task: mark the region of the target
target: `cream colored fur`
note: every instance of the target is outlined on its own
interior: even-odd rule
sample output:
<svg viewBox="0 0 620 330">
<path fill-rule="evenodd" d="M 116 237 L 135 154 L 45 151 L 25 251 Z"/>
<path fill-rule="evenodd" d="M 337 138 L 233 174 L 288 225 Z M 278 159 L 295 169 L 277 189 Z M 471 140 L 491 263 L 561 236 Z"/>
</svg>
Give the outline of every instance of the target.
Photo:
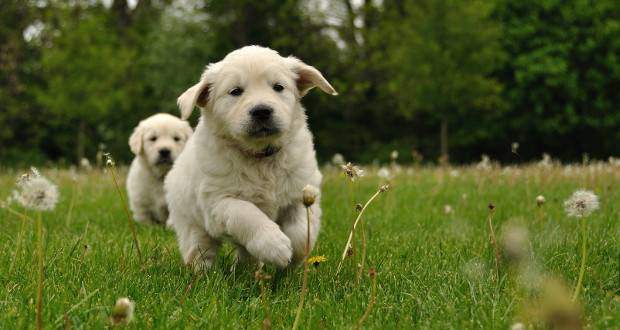
<svg viewBox="0 0 620 330">
<path fill-rule="evenodd" d="M 185 263 L 199 270 L 212 266 L 222 240 L 230 240 L 237 246 L 239 258 L 261 261 L 283 267 L 303 260 L 307 233 L 306 212 L 301 200 L 303 187 L 308 183 L 320 188 L 322 177 L 317 165 L 312 136 L 307 126 L 305 111 L 300 103 L 301 97 L 310 89 L 315 86 L 328 93 L 336 95 L 335 91 L 318 70 L 292 57 L 284 58 L 271 49 L 255 46 L 248 46 L 232 52 L 221 61 L 208 66 L 198 83 L 190 88 L 177 99 L 183 118 L 188 118 L 196 104 L 201 108 L 201 118 L 194 133 L 165 180 L 166 196 L 170 211 L 169 223 L 176 232 L 182 257 Z M 273 109 L 273 121 L 280 131 L 276 134 L 258 137 L 247 134 L 253 123 L 249 111 L 258 105 L 267 105 Z M 311 245 L 315 243 L 320 227 L 321 210 L 318 199 L 311 209 Z M 256 155 L 270 145 L 280 151 L 264 158 Z M 243 88 L 243 94 L 237 96 L 231 95 L 237 87 Z M 275 91 L 275 84 L 281 84 L 283 91 Z"/>
<path fill-rule="evenodd" d="M 183 149 L 186 142 L 193 132 L 188 122 L 171 115 L 162 113 L 152 116 L 140 122 L 129 139 L 130 150 L 136 155 L 130 167 L 126 184 L 130 206 L 135 220 L 139 222 L 156 223 L 164 224 L 169 216 L 163 188 L 163 179 L 172 166 L 172 162 L 176 159 Z M 169 160 L 162 161 L 160 153 L 161 149 L 168 149 L 170 153 Z"/>
</svg>

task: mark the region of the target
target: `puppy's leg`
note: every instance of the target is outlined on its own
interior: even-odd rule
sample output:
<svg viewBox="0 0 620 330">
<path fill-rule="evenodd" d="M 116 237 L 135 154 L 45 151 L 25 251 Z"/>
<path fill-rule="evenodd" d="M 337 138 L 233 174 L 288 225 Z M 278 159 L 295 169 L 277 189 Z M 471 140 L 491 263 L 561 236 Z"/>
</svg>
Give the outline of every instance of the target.
<svg viewBox="0 0 620 330">
<path fill-rule="evenodd" d="M 293 260 L 292 264 L 297 264 L 305 260 L 308 230 L 307 232 L 307 213 L 305 208 L 301 205 L 293 205 L 284 210 L 279 217 L 279 222 L 282 227 L 282 231 L 288 236 L 291 241 L 293 250 Z M 320 222 L 321 210 L 317 203 L 310 207 L 310 251 L 312 251 L 320 229 Z"/>
<path fill-rule="evenodd" d="M 205 270 L 211 267 L 215 260 L 220 244 L 218 241 L 209 236 L 207 232 L 203 229 L 196 226 L 175 224 L 175 228 L 180 250 L 184 263 L 190 266 L 197 272 Z"/>
<path fill-rule="evenodd" d="M 211 211 L 211 215 L 207 223 L 210 233 L 217 237 L 223 235 L 227 235 L 233 238 L 236 243 L 242 245 L 254 257 L 263 262 L 270 263 L 282 268 L 287 266 L 291 260 L 292 254 L 291 242 L 287 236 L 281 231 L 279 226 L 264 214 L 261 210 L 251 203 L 246 201 L 230 198 L 225 198 L 215 204 Z"/>
</svg>

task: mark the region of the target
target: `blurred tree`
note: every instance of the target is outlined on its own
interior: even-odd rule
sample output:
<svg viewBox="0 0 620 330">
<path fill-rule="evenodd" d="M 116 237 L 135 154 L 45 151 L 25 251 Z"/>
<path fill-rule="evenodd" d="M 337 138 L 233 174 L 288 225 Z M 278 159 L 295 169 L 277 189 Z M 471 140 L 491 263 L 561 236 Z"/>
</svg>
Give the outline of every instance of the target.
<svg viewBox="0 0 620 330">
<path fill-rule="evenodd" d="M 426 113 L 439 122 L 440 149 L 442 158 L 448 160 L 448 129 L 450 125 L 462 125 L 461 120 L 469 116 L 472 111 L 497 110 L 501 104 L 499 96 L 501 84 L 490 75 L 502 59 L 499 41 L 501 36 L 499 25 L 490 19 L 492 4 L 486 1 L 448 0 L 423 0 L 414 2 L 407 2 L 391 7 L 390 19 L 386 19 L 381 34 L 390 39 L 391 56 L 386 61 L 393 75 L 387 86 L 387 92 L 397 97 L 400 111 L 408 117 L 420 112 Z"/>
<path fill-rule="evenodd" d="M 521 142 L 523 155 L 529 157 L 548 151 L 563 158 L 580 159 L 583 152 L 599 157 L 620 153 L 620 93 L 620 0 L 600 0 L 596 1 L 580 0 L 561 1 L 549 0 L 541 1 L 529 0 L 516 2 L 501 0 L 496 10 L 497 19 L 504 23 L 505 31 L 502 43 L 510 58 L 497 74 L 497 78 L 504 82 L 506 89 L 504 93 L 511 110 L 505 117 L 509 134 L 516 140 Z"/>
</svg>

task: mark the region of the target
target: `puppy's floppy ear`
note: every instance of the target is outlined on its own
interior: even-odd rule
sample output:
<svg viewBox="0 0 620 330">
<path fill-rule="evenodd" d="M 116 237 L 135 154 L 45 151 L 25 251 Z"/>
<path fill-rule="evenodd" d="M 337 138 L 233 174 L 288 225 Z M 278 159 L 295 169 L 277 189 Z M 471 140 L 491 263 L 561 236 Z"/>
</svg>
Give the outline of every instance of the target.
<svg viewBox="0 0 620 330">
<path fill-rule="evenodd" d="M 313 67 L 290 55 L 287 60 L 293 72 L 297 73 L 297 87 L 301 96 L 304 96 L 308 91 L 316 86 L 326 93 L 333 95 L 339 95 L 331 85 L 323 76 L 320 71 Z"/>
<path fill-rule="evenodd" d="M 209 97 L 210 82 L 213 82 L 213 77 L 219 70 L 220 66 L 220 62 L 216 63 L 210 63 L 202 74 L 199 82 L 187 90 L 176 99 L 181 112 L 181 119 L 186 120 L 188 119 L 196 105 L 202 108 L 206 107 Z"/>
<path fill-rule="evenodd" d="M 181 118 L 184 120 L 188 119 L 196 105 L 200 107 L 205 107 L 208 99 L 209 86 L 204 77 L 200 82 L 196 84 L 188 89 L 182 94 L 177 98 L 177 103 L 181 112 Z"/>
<path fill-rule="evenodd" d="M 143 129 L 139 124 L 134 130 L 132 134 L 129 139 L 129 143 L 130 149 L 135 155 L 139 155 L 140 154 L 142 150 L 143 134 Z"/>
</svg>

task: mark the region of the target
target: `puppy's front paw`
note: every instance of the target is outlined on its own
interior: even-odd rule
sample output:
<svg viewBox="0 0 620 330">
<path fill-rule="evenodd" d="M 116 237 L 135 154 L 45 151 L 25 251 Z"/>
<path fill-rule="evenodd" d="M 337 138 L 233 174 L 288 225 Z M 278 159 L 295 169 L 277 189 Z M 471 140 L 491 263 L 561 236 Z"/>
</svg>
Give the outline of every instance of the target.
<svg viewBox="0 0 620 330">
<path fill-rule="evenodd" d="M 270 263 L 280 268 L 284 268 L 290 263 L 293 253 L 290 239 L 280 230 L 278 225 L 274 223 L 273 226 L 266 227 L 259 232 L 255 233 L 254 237 L 247 243 L 246 248 L 248 252 L 259 260 L 266 263 Z"/>
</svg>

